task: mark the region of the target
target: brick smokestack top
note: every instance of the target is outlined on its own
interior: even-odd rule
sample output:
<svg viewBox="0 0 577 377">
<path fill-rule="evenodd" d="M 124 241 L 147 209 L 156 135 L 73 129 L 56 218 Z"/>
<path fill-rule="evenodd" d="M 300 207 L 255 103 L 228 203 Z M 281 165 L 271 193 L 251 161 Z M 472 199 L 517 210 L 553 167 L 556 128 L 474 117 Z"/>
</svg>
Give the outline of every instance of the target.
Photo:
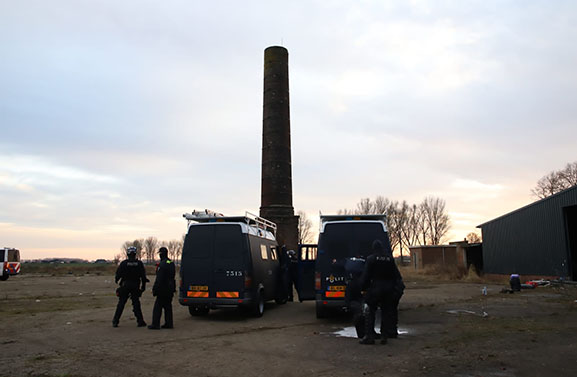
<svg viewBox="0 0 577 377">
<path fill-rule="evenodd" d="M 288 64 L 288 51 L 283 47 L 273 46 L 265 49 L 264 60 L 263 130 L 262 160 L 261 203 L 260 214 L 261 216 L 277 223 L 278 227 L 277 239 L 280 245 L 286 244 L 287 248 L 296 250 L 298 239 L 297 231 L 298 217 L 294 216 L 294 211 L 292 197 L 292 181 L 290 125 Z"/>
</svg>

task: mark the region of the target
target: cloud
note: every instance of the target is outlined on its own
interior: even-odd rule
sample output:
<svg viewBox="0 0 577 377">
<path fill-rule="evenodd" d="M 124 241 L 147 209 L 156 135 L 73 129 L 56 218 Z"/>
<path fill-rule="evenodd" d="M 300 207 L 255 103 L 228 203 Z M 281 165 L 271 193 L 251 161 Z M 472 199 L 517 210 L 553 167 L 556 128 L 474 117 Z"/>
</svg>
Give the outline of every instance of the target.
<svg viewBox="0 0 577 377">
<path fill-rule="evenodd" d="M 289 50 L 294 206 L 316 216 L 319 209 L 327 213 L 354 206 L 360 198 L 380 195 L 416 203 L 429 194 L 445 198 L 456 226 L 469 227 L 527 203 L 530 186 L 541 176 L 574 160 L 577 78 L 574 67 L 577 51 L 572 47 L 577 31 L 571 16 L 576 10 L 573 2 L 551 4 L 490 1 L 457 2 L 387 1 L 244 2 L 196 3 L 178 0 L 165 4 L 133 1 L 61 2 L 27 1 L 0 4 L 0 41 L 5 51 L 0 62 L 0 149 L 0 193 L 3 199 L 2 221 L 27 230 L 57 249 L 60 241 L 46 235 L 68 230 L 77 235 L 74 242 L 85 246 L 86 239 L 114 234 L 107 243 L 116 251 L 118 241 L 148 235 L 177 239 L 182 230 L 180 212 L 209 208 L 232 215 L 259 208 L 260 191 L 263 49 L 270 45 L 285 44 Z M 14 244 L 34 243 L 23 236 Z"/>
<path fill-rule="evenodd" d="M 77 168 L 55 164 L 44 158 L 38 156 L 22 155 L 2 155 L 0 158 L 0 170 L 19 177 L 20 179 L 40 184 L 50 185 L 56 182 L 71 182 L 69 181 L 82 182 L 111 183 L 117 182 L 118 178 L 87 172 Z"/>
</svg>

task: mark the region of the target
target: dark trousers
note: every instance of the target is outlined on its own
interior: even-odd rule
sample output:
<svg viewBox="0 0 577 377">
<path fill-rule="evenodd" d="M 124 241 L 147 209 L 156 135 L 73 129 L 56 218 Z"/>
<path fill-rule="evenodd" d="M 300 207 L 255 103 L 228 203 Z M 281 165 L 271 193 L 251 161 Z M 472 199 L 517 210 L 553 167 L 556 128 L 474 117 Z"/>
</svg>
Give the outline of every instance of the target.
<svg viewBox="0 0 577 377">
<path fill-rule="evenodd" d="M 400 295 L 394 295 L 392 299 L 391 316 L 389 327 L 387 329 L 387 333 L 389 336 L 392 335 L 397 335 L 398 327 L 398 307 L 402 294 Z"/>
<path fill-rule="evenodd" d="M 380 331 L 382 337 L 386 337 L 394 332 L 396 333 L 395 308 L 392 292 L 381 291 L 379 292 L 374 292 L 372 295 L 371 292 L 367 295 L 365 311 L 365 336 L 370 338 L 374 337 L 374 333 L 375 317 L 377 308 L 381 307 L 381 326 Z"/>
<path fill-rule="evenodd" d="M 295 263 L 291 263 L 289 266 L 287 274 L 287 285 L 288 301 L 292 302 L 294 299 L 293 294 L 294 296 L 293 289 L 293 288 L 296 289 L 297 275 L 298 271 L 297 270 L 297 266 Z"/>
<path fill-rule="evenodd" d="M 356 331 L 358 338 L 363 338 L 365 334 L 365 317 L 362 310 L 363 304 L 363 300 L 354 300 L 349 302 L 348 307 L 353 316 L 353 321 Z"/>
<path fill-rule="evenodd" d="M 169 327 L 173 327 L 173 321 L 172 302 L 173 296 L 171 295 L 169 296 L 156 296 L 156 298 L 153 309 L 152 326 L 159 327 L 162 313 L 164 309 L 164 317 L 165 321 L 164 326 Z"/>
<path fill-rule="evenodd" d="M 363 312 L 363 308 L 364 300 L 361 289 L 358 279 L 352 279 L 347 282 L 345 293 L 345 303 L 350 313 L 352 313 L 353 318 L 353 322 L 357 333 L 357 338 L 363 338 L 365 333 L 365 317 Z"/>
<path fill-rule="evenodd" d="M 118 296 L 119 298 L 116 310 L 113 319 L 113 323 L 118 323 L 124 309 L 125 305 L 129 298 L 132 300 L 133 312 L 139 324 L 144 323 L 144 321 L 141 309 L 140 298 L 140 291 L 137 289 L 133 289 L 129 290 L 122 287 L 118 291 Z"/>
</svg>

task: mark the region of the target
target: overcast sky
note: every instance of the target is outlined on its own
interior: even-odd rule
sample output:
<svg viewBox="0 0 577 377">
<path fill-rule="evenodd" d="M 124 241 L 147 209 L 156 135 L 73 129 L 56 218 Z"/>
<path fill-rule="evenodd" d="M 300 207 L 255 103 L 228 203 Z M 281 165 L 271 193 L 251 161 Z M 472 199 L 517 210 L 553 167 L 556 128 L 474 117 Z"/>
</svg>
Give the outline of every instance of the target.
<svg viewBox="0 0 577 377">
<path fill-rule="evenodd" d="M 181 213 L 207 208 L 231 215 L 259 211 L 264 48 L 274 45 L 286 46 L 289 56 L 294 207 L 317 221 L 319 210 L 328 215 L 342 208 L 354 208 L 359 199 L 379 195 L 416 204 L 431 194 L 445 199 L 453 227 L 448 240 L 462 239 L 479 224 L 531 202 L 530 190 L 541 176 L 576 160 L 577 120 L 577 3 L 573 1 L 233 1 L 130 1 L 126 0 L 4 1 L 0 5 L 0 245 L 20 248 L 23 258 L 55 257 L 112 258 L 125 240 L 155 236 L 162 240 L 179 239 L 187 227 Z"/>
</svg>

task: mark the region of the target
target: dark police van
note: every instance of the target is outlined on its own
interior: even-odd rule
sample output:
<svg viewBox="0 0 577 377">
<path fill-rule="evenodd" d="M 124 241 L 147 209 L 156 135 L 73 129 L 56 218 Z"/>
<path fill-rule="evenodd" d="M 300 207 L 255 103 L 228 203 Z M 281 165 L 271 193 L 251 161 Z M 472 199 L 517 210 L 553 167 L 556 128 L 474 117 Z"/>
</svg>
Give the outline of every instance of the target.
<svg viewBox="0 0 577 377">
<path fill-rule="evenodd" d="M 202 212 L 182 215 L 188 220 L 188 230 L 183 247 L 180 272 L 181 280 L 179 292 L 179 303 L 188 307 L 191 315 L 206 315 L 210 309 L 233 307 L 247 308 L 256 316 L 263 316 L 266 301 L 276 300 L 278 304 L 286 302 L 286 294 L 282 297 L 279 256 L 276 238 L 276 224 L 247 212 L 245 216 L 229 217 Z"/>
<path fill-rule="evenodd" d="M 300 252 L 298 281 L 297 288 L 299 295 L 299 300 L 316 300 L 316 314 L 317 318 L 327 317 L 331 311 L 342 310 L 345 305 L 345 298 L 346 282 L 344 266 L 347 258 L 356 257 L 366 257 L 372 253 L 371 247 L 374 240 L 380 240 L 387 251 L 391 250 L 385 215 L 338 215 L 320 216 L 321 226 L 316 254 L 316 261 L 310 261 Z"/>
</svg>

